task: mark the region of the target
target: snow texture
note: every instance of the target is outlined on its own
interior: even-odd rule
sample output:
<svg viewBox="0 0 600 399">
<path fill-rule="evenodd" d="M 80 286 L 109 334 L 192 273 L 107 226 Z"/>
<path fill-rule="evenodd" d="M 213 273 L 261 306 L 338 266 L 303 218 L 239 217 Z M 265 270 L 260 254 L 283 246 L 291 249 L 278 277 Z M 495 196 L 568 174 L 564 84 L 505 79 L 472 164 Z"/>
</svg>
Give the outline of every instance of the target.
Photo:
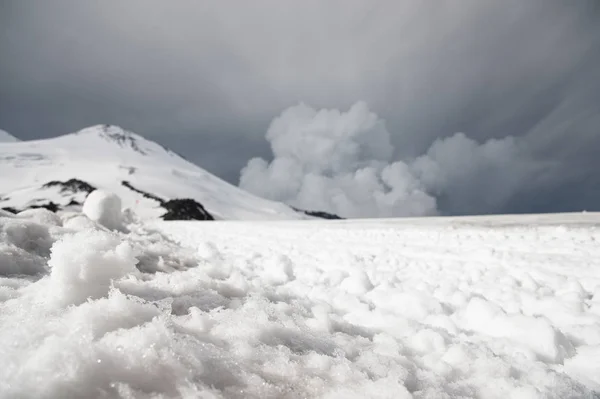
<svg viewBox="0 0 600 399">
<path fill-rule="evenodd" d="M 112 231 L 81 213 L 54 214 L 39 209 L 18 214 L 0 213 L 0 397 L 5 398 L 532 398 L 597 398 L 600 393 L 600 247 L 600 215 L 595 213 L 542 216 L 293 222 L 137 222 L 124 218 L 125 229 Z"/>
</svg>

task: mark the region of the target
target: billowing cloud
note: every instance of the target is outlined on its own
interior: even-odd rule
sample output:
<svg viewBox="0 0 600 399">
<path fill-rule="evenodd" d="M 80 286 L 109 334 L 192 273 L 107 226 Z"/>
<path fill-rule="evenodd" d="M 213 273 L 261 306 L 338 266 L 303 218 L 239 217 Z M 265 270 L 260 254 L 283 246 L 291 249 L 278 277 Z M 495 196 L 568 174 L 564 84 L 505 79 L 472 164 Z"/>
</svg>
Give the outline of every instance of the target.
<svg viewBox="0 0 600 399">
<path fill-rule="evenodd" d="M 304 104 L 288 108 L 271 123 L 266 135 L 274 154 L 271 163 L 261 158 L 253 158 L 241 172 L 239 186 L 260 196 L 284 202 L 303 209 L 327 211 L 346 217 L 378 217 L 435 215 L 441 213 L 460 214 L 479 213 L 498 209 L 541 168 L 513 136 L 498 140 L 492 139 L 480 144 L 461 133 L 435 141 L 425 154 L 413 159 L 393 160 L 394 149 L 390 141 L 390 134 L 383 120 L 370 110 L 365 102 L 358 102 L 345 112 L 333 109 L 316 110 Z"/>
</svg>

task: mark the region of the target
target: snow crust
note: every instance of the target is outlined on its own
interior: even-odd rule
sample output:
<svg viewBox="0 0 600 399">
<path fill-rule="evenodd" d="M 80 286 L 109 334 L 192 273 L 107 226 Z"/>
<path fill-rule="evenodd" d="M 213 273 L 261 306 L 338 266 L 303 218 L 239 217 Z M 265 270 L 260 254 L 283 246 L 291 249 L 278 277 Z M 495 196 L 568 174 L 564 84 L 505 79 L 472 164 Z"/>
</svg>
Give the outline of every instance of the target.
<svg viewBox="0 0 600 399">
<path fill-rule="evenodd" d="M 81 213 L 52 214 L 42 209 L 15 215 L 0 213 L 0 397 L 13 398 L 480 398 L 597 398 L 600 392 L 600 214 L 479 218 L 436 218 L 370 221 L 249 222 L 156 222 L 143 224 L 123 218 L 125 230 L 112 230 Z"/>
</svg>

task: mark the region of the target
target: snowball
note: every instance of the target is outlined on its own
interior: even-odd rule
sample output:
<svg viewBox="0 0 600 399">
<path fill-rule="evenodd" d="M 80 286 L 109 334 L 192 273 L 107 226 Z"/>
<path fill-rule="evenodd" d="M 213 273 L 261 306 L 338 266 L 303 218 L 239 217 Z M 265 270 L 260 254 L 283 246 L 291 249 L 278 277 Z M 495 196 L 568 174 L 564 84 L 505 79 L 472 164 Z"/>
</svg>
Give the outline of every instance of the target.
<svg viewBox="0 0 600 399">
<path fill-rule="evenodd" d="M 123 228 L 121 208 L 121 199 L 116 194 L 100 190 L 95 190 L 89 194 L 84 203 L 82 211 L 87 217 L 112 230 L 119 230 Z"/>
<path fill-rule="evenodd" d="M 107 232 L 97 231 L 85 231 L 74 235 L 67 236 L 53 245 L 51 252 L 51 257 L 48 263 L 51 268 L 50 280 L 53 293 L 62 304 L 78 304 L 84 302 L 88 298 L 99 298 L 108 294 L 112 280 L 137 271 L 135 265 L 137 261 L 132 248 L 128 243 L 123 242 L 115 235 Z"/>
</svg>

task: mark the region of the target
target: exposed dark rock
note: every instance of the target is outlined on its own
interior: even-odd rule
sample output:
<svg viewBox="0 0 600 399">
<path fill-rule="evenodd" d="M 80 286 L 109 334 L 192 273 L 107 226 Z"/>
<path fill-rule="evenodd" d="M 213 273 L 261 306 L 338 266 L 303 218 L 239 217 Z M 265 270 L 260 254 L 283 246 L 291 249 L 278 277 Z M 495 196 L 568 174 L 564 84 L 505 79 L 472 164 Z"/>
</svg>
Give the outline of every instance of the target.
<svg viewBox="0 0 600 399">
<path fill-rule="evenodd" d="M 32 205 L 25 209 L 33 209 L 40 208 L 44 208 L 52 212 L 57 212 L 60 208 L 57 204 L 51 201 L 45 204 L 33 205 Z"/>
<path fill-rule="evenodd" d="M 144 191 L 138 189 L 132 186 L 129 182 L 124 180 L 120 183 L 124 186 L 135 192 L 136 192 L 147 198 L 154 200 L 158 202 L 163 206 L 165 202 L 165 200 L 157 196 Z"/>
<path fill-rule="evenodd" d="M 174 199 L 166 202 L 162 205 L 168 212 L 161 216 L 165 220 L 214 220 L 214 217 L 198 202 L 192 199 Z"/>
<path fill-rule="evenodd" d="M 177 199 L 165 200 L 155 195 L 133 187 L 128 181 L 122 181 L 121 184 L 129 189 L 138 193 L 147 198 L 157 201 L 167 212 L 161 216 L 164 220 L 214 220 L 214 217 L 198 202 L 192 199 Z"/>
<path fill-rule="evenodd" d="M 322 211 L 303 210 L 303 209 L 292 207 L 295 211 L 303 213 L 307 215 L 324 219 L 333 220 L 342 220 L 345 219 L 335 214 L 330 213 Z"/>
<path fill-rule="evenodd" d="M 133 150 L 143 155 L 148 155 L 139 146 L 134 135 L 133 134 L 118 127 L 110 125 L 102 125 L 101 129 L 103 130 L 103 136 L 107 139 L 118 144 L 120 147 L 124 147 L 128 146 Z"/>
<path fill-rule="evenodd" d="M 62 194 L 69 193 L 76 194 L 81 192 L 88 194 L 96 189 L 95 187 L 84 181 L 73 178 L 66 181 L 50 181 L 42 186 L 44 188 L 59 187 Z M 62 206 L 51 201 L 48 202 L 31 205 L 21 209 L 10 207 L 5 207 L 1 209 L 15 214 L 28 209 L 44 208 L 52 212 L 56 212 L 62 210 Z M 73 198 L 66 206 L 81 205 L 81 203 Z"/>
<path fill-rule="evenodd" d="M 95 187 L 84 181 L 77 179 L 73 178 L 64 182 L 58 181 L 51 181 L 43 185 L 44 188 L 56 187 L 60 187 L 60 193 L 70 192 L 74 193 L 83 192 L 88 193 L 88 194 L 96 189 Z"/>
<path fill-rule="evenodd" d="M 11 207 L 3 207 L 2 209 L 9 212 L 16 214 L 28 209 L 33 209 L 44 208 L 54 213 L 61 209 L 57 204 L 51 201 L 47 202 L 49 203 L 32 205 L 22 209 L 18 209 Z"/>
</svg>

